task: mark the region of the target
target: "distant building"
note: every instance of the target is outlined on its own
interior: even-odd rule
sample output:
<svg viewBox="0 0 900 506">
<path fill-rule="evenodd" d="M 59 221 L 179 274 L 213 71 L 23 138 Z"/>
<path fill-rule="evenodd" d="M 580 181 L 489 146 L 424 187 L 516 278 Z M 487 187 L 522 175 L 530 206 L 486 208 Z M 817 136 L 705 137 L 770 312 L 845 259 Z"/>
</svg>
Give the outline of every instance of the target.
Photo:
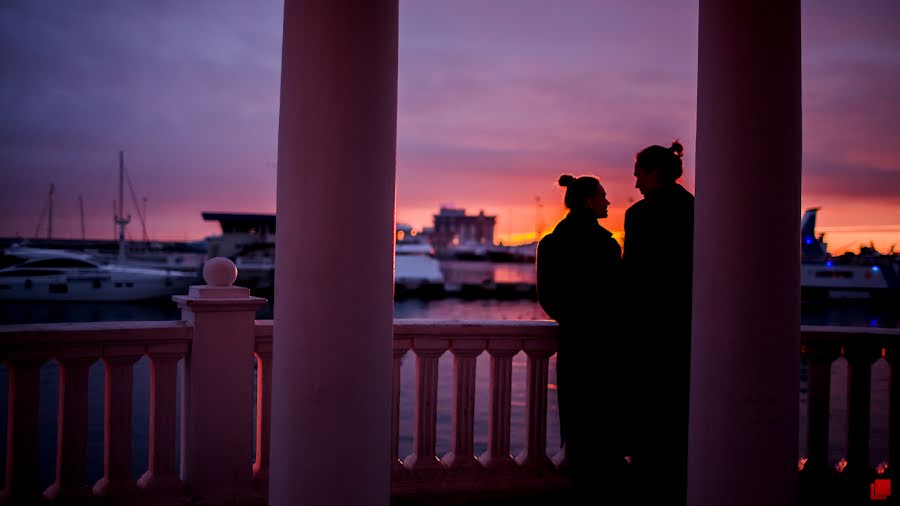
<svg viewBox="0 0 900 506">
<path fill-rule="evenodd" d="M 496 216 L 486 216 L 482 209 L 478 215 L 466 215 L 464 209 L 442 208 L 434 217 L 434 229 L 431 235 L 432 245 L 437 249 L 442 249 L 450 246 L 465 245 L 494 245 L 494 232 L 496 221 Z"/>
<path fill-rule="evenodd" d="M 221 235 L 208 238 L 207 242 L 209 257 L 222 256 L 228 257 L 233 259 L 239 255 L 247 256 L 274 255 L 274 248 L 276 225 L 276 216 L 272 214 L 203 212 L 202 216 L 205 221 L 218 221 L 222 230 Z M 408 224 L 398 223 L 396 227 L 396 242 L 427 242 L 431 229 L 429 228 L 424 231 L 418 231 Z"/>
</svg>

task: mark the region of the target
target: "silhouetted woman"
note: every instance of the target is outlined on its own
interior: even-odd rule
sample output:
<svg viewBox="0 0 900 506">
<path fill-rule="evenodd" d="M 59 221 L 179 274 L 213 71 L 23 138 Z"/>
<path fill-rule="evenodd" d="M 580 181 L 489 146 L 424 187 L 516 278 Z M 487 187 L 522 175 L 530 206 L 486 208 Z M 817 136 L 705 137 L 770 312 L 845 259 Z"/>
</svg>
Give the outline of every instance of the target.
<svg viewBox="0 0 900 506">
<path fill-rule="evenodd" d="M 636 388 L 632 395 L 636 446 L 633 450 L 634 471 L 644 479 L 654 480 L 646 498 L 648 504 L 670 505 L 686 503 L 689 371 L 690 358 L 694 196 L 675 181 L 683 175 L 683 146 L 676 141 L 668 148 L 656 144 L 637 153 L 634 169 L 636 186 L 645 197 L 628 208 L 625 217 L 624 265 L 630 317 L 625 327 L 629 340 L 636 347 L 633 354 Z"/>
<path fill-rule="evenodd" d="M 559 325 L 557 365 L 557 380 L 561 435 L 574 483 L 582 491 L 588 491 L 614 478 L 624 465 L 624 454 L 618 444 L 622 439 L 619 409 L 622 403 L 618 394 L 619 335 L 614 321 L 619 318 L 617 302 L 620 298 L 621 269 L 620 248 L 609 231 L 599 225 L 598 219 L 607 217 L 609 203 L 605 191 L 596 178 L 564 175 L 559 178 L 559 186 L 566 187 L 565 204 L 570 211 L 551 233 L 539 242 L 537 257 L 537 290 L 541 306 Z"/>
</svg>

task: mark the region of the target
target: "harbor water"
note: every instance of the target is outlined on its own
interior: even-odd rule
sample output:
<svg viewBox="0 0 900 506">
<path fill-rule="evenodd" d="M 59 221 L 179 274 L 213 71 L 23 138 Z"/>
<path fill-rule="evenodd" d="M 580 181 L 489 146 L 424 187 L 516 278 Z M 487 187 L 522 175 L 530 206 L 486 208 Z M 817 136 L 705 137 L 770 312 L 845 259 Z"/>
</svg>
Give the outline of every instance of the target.
<svg viewBox="0 0 900 506">
<path fill-rule="evenodd" d="M 176 320 L 181 316 L 173 303 L 163 301 L 154 303 L 111 303 L 107 304 L 49 303 L 6 303 L 0 307 L 1 324 L 88 321 Z M 451 298 L 434 300 L 407 299 L 395 303 L 395 317 L 465 320 L 539 320 L 548 318 L 536 302 L 529 300 L 464 300 Z M 42 485 L 47 486 L 54 480 L 59 382 L 59 369 L 53 361 L 42 367 L 41 380 L 39 430 L 39 472 Z M 898 315 L 895 308 L 874 308 L 867 304 L 857 303 L 803 307 L 803 324 L 815 325 L 898 327 Z M 148 449 L 149 360 L 144 356 L 134 367 L 133 426 L 133 473 L 137 477 L 146 470 Z M 103 365 L 99 360 L 89 371 L 89 421 L 87 477 L 91 484 L 102 476 L 103 448 Z M 887 385 L 889 369 L 883 358 L 873 366 L 872 413 L 872 465 L 887 460 Z M 836 461 L 845 456 L 847 419 L 846 360 L 838 359 L 832 370 L 832 413 L 830 422 L 831 460 Z M 402 359 L 400 405 L 400 458 L 412 452 L 413 411 L 415 404 L 415 355 L 409 353 Z M 440 357 L 439 368 L 437 425 L 438 430 L 437 449 L 440 456 L 450 450 L 452 386 L 452 356 L 449 352 Z M 526 356 L 522 352 L 513 359 L 511 448 L 514 455 L 523 450 L 525 442 Z M 489 392 L 489 358 L 485 352 L 478 358 L 476 368 L 475 448 L 478 455 L 487 449 L 488 396 Z M 548 453 L 552 456 L 559 448 L 559 430 L 555 383 L 555 357 L 550 360 L 548 406 Z M 7 417 L 8 371 L 0 366 L 0 434 L 6 434 Z M 801 392 L 800 397 L 801 435 L 805 432 L 807 366 L 800 363 Z M 256 316 L 261 319 L 272 319 L 272 306 L 269 302 Z M 606 408 L 601 391 L 596 398 L 584 400 L 595 404 L 601 412 Z M 0 459 L 0 481 L 5 475 L 5 459 Z M 0 437 L 0 452 L 5 455 L 6 439 Z M 800 437 L 800 455 L 805 455 L 805 444 Z M 596 357 L 599 364 L 604 357 Z"/>
</svg>

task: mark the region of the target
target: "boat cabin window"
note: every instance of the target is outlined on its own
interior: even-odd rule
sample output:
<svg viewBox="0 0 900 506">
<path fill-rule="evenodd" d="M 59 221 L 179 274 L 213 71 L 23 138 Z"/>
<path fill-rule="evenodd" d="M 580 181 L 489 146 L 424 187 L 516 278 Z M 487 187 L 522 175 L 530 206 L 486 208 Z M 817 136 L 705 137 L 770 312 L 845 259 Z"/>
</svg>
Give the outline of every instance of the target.
<svg viewBox="0 0 900 506">
<path fill-rule="evenodd" d="M 0 277 L 30 277 L 53 276 L 63 274 L 59 271 L 49 270 L 25 269 L 14 269 L 8 271 L 0 272 Z"/>
<path fill-rule="evenodd" d="M 826 278 L 845 279 L 849 279 L 853 277 L 853 271 L 827 270 L 825 271 L 816 271 L 816 278 Z"/>
<path fill-rule="evenodd" d="M 96 265 L 83 260 L 72 258 L 51 258 L 47 259 L 35 260 L 23 264 L 23 267 L 36 267 L 59 268 L 96 268 Z"/>
</svg>

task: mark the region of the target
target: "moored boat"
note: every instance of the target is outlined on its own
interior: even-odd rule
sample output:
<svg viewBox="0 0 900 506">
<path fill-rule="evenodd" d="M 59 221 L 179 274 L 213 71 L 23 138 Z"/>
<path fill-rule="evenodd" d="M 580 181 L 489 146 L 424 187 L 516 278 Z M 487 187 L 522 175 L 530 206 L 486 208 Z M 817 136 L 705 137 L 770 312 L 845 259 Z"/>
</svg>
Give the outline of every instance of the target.
<svg viewBox="0 0 900 506">
<path fill-rule="evenodd" d="M 834 256 L 827 252 L 827 244 L 824 240 L 824 234 L 817 234 L 815 229 L 818 207 L 805 210 L 801 223 L 801 293 L 804 300 L 865 299 L 900 299 L 900 257 L 894 253 L 882 254 L 870 247 L 862 247 L 859 254 L 849 253 L 839 256 Z"/>
<path fill-rule="evenodd" d="M 189 286 L 198 279 L 196 275 L 174 270 L 166 270 L 102 264 L 88 255 L 60 250 L 54 250 L 20 247 L 11 247 L 4 251 L 0 263 L 0 300 L 33 301 L 132 301 L 159 298 L 186 293 Z"/>
</svg>

